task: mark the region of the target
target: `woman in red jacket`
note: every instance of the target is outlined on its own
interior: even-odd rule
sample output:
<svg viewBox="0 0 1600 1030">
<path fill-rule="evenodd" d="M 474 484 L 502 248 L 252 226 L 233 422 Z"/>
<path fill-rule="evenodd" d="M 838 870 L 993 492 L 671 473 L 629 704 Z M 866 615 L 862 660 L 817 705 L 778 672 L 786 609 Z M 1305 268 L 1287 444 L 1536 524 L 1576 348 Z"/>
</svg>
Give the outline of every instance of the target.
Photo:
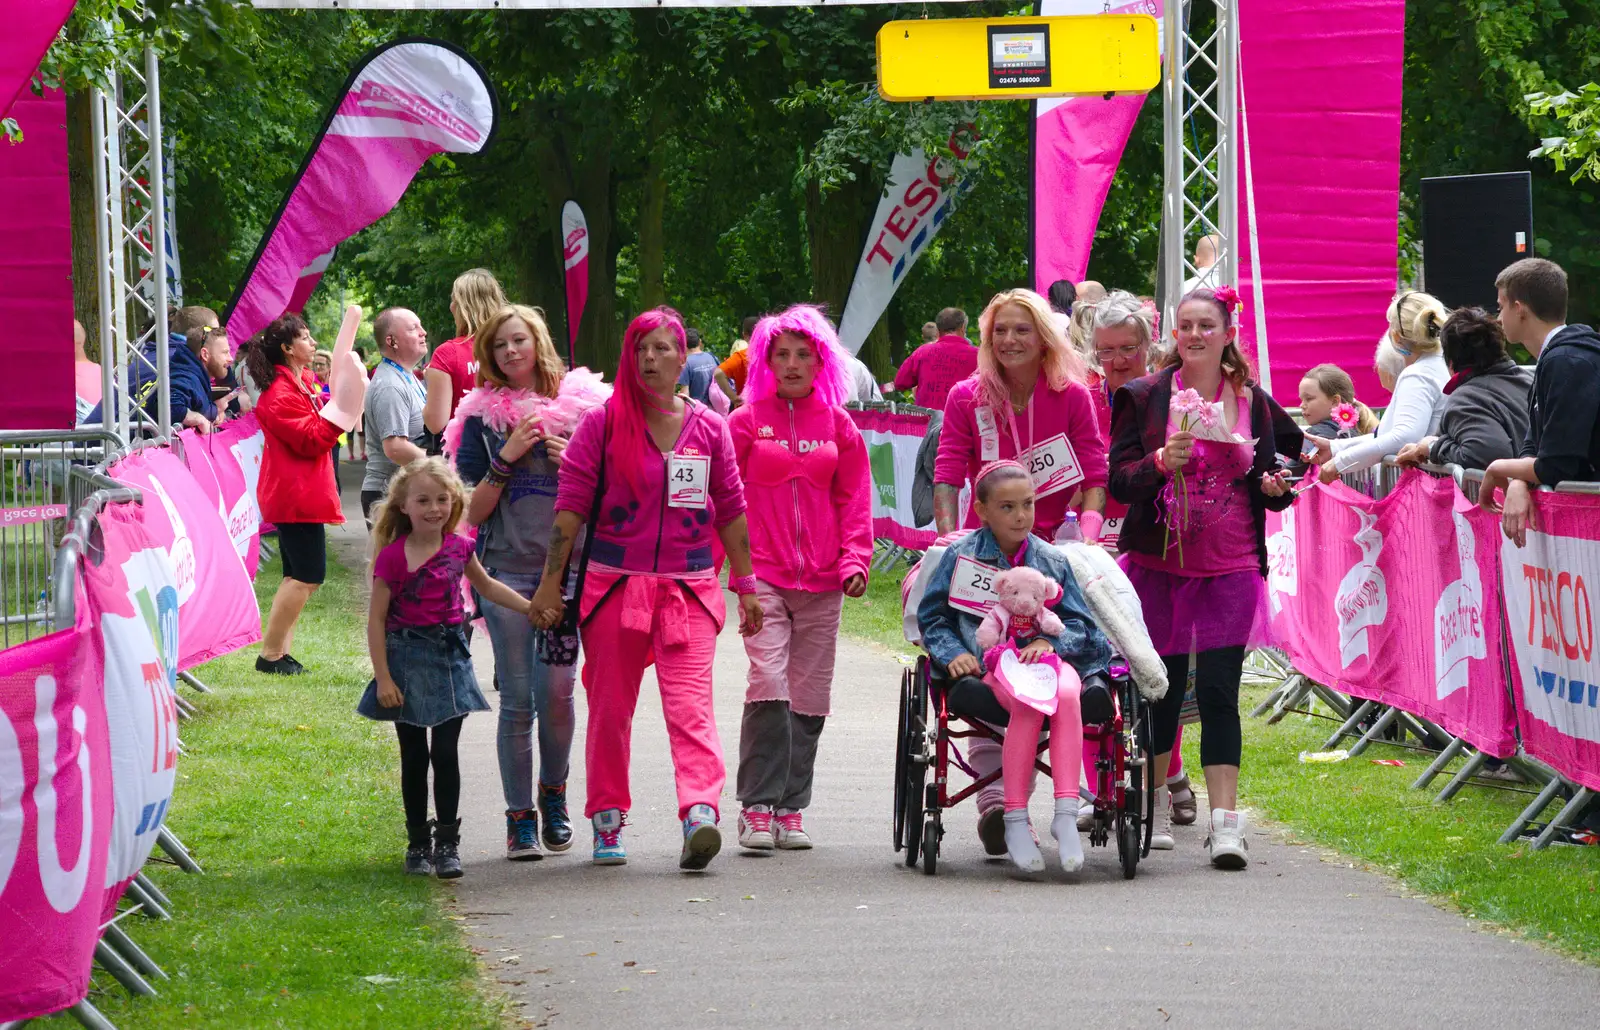
<svg viewBox="0 0 1600 1030">
<path fill-rule="evenodd" d="M 325 402 L 310 365 L 317 348 L 305 323 L 296 315 L 285 315 L 269 324 L 249 349 L 246 360 L 252 379 L 264 388 L 255 409 L 264 435 L 264 453 L 258 481 L 258 501 L 263 520 L 276 525 L 284 575 L 273 601 L 256 667 L 259 672 L 294 675 L 306 670 L 289 652 L 294 626 L 305 605 L 324 580 L 326 561 L 325 525 L 344 523 L 331 456 L 341 434 L 352 430 L 366 384 L 364 371 L 346 368 L 352 358 L 346 336 L 353 340 L 361 309 L 352 307 L 347 313 L 330 374 L 331 399 Z"/>
</svg>

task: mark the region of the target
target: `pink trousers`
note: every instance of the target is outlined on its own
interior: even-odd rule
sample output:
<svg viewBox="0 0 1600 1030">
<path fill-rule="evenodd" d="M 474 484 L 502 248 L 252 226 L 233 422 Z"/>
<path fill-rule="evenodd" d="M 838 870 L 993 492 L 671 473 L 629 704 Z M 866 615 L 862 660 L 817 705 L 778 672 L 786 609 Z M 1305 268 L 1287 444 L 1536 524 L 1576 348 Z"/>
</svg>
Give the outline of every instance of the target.
<svg viewBox="0 0 1600 1030">
<path fill-rule="evenodd" d="M 787 701 L 792 711 L 804 716 L 827 716 L 831 714 L 831 691 L 842 612 L 842 591 L 819 593 L 781 588 L 757 579 L 757 597 L 763 612 L 763 629 L 743 641 L 750 662 L 746 702 Z"/>
<path fill-rule="evenodd" d="M 588 699 L 588 719 L 585 745 L 587 796 L 584 814 L 590 817 L 601 810 L 630 808 L 629 774 L 632 723 L 645 670 L 654 663 L 674 766 L 680 819 L 697 803 L 718 809 L 726 772 L 714 716 L 712 674 L 719 625 L 697 597 L 666 576 L 632 575 L 590 614 L 581 632 L 585 663 L 583 679 Z"/>
<path fill-rule="evenodd" d="M 1002 779 L 1004 787 L 1004 806 L 1007 811 L 1026 809 L 1031 793 L 1038 739 L 1046 718 L 1039 710 L 1015 698 L 991 673 L 984 678 L 997 700 L 1011 714 L 1002 748 Z M 1049 761 L 1056 798 L 1078 798 L 1083 736 L 1079 691 L 1081 685 L 1077 672 L 1064 663 L 1058 676 L 1057 711 L 1050 717 Z"/>
</svg>

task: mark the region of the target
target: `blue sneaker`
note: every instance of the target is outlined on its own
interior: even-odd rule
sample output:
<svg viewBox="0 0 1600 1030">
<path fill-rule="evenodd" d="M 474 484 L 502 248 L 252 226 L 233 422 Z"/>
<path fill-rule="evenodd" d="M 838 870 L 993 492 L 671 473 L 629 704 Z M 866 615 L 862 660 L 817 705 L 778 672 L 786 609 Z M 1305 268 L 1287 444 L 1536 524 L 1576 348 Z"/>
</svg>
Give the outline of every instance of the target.
<svg viewBox="0 0 1600 1030">
<path fill-rule="evenodd" d="M 621 831 L 626 824 L 625 814 L 619 809 L 613 808 L 597 812 L 592 818 L 594 836 L 593 863 L 597 865 L 622 865 L 627 863 L 626 851 L 620 840 Z"/>
<path fill-rule="evenodd" d="M 698 804 L 691 807 L 683 821 L 684 843 L 680 858 L 680 869 L 691 871 L 704 870 L 719 851 L 722 841 L 717 825 L 717 813 L 709 804 Z"/>
<path fill-rule="evenodd" d="M 538 860 L 543 857 L 539 844 L 538 817 L 536 810 L 506 811 L 507 829 L 506 857 L 510 860 L 519 861 Z"/>
</svg>

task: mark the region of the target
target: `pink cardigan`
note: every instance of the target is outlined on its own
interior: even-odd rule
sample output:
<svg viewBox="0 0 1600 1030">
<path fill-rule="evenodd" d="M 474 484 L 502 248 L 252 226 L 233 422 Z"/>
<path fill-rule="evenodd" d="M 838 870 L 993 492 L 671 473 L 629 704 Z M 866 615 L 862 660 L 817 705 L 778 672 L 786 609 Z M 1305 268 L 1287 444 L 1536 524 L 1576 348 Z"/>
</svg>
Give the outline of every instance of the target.
<svg viewBox="0 0 1600 1030">
<path fill-rule="evenodd" d="M 715 533 L 745 513 L 744 492 L 725 420 L 704 405 L 687 400 L 688 408 L 673 455 L 709 457 L 708 501 L 703 509 L 667 506 L 668 463 L 664 455 L 647 447 L 633 459 L 643 494 L 636 496 L 615 460 L 606 462 L 605 491 L 598 520 L 588 531 L 596 534 L 590 560 L 620 571 L 678 577 L 715 577 Z M 575 512 L 587 520 L 592 509 L 610 402 L 584 412 L 562 458 L 554 510 Z"/>
<path fill-rule="evenodd" d="M 1082 482 L 1037 500 L 1035 534 L 1049 541 L 1063 521 L 1074 492 L 1107 485 L 1107 445 L 1096 420 L 1093 397 L 1085 385 L 1072 381 L 1061 391 L 1052 390 L 1041 380 L 1033 395 L 1033 430 L 1029 437 L 1029 415 L 1025 412 L 1015 416 L 1016 432 L 1024 449 L 1064 433 L 1085 476 Z M 972 480 L 983 465 L 977 410 L 989 407 L 981 401 L 979 378 L 970 378 L 953 387 L 946 402 L 944 422 L 935 464 L 935 483 L 960 487 Z M 1018 455 L 1005 410 L 994 412 L 997 458 L 1014 459 Z M 975 529 L 980 522 L 970 505 L 962 525 Z"/>
<path fill-rule="evenodd" d="M 813 395 L 793 402 L 774 397 L 743 406 L 728 418 L 735 454 L 744 480 L 755 573 L 775 587 L 821 593 L 840 590 L 845 580 L 856 574 L 866 575 L 874 547 L 871 508 L 872 484 L 866 445 L 852 419 L 843 408 L 826 406 Z"/>
</svg>

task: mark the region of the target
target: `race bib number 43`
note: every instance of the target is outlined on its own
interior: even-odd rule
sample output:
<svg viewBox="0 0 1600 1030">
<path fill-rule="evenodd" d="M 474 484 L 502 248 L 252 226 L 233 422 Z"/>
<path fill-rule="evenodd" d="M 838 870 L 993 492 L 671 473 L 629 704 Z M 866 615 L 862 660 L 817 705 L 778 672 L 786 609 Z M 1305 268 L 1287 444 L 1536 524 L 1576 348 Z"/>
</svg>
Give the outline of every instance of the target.
<svg viewBox="0 0 1600 1030">
<path fill-rule="evenodd" d="M 670 458 L 668 472 L 668 507 L 703 509 L 707 505 L 710 457 L 702 455 L 674 455 Z"/>
<path fill-rule="evenodd" d="M 949 604 L 959 610 L 978 616 L 986 615 L 998 600 L 993 581 L 999 570 L 981 563 L 967 556 L 961 556 L 957 559 L 949 593 Z"/>
</svg>

